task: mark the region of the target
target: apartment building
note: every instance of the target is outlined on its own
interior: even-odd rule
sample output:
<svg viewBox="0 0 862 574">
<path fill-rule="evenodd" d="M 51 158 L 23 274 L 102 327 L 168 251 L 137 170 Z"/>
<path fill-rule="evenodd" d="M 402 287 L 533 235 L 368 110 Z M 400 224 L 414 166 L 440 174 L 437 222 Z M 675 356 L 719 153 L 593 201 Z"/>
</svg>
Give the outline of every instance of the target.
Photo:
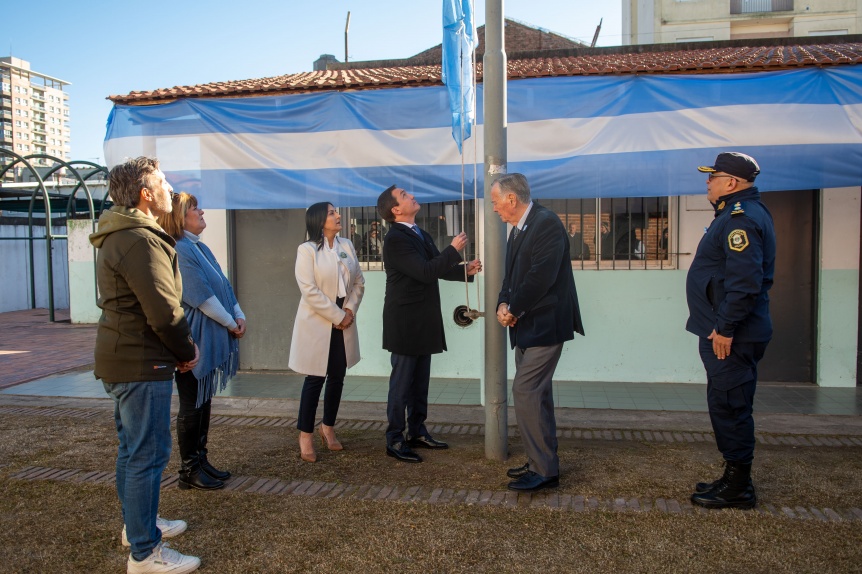
<svg viewBox="0 0 862 574">
<path fill-rule="evenodd" d="M 45 154 L 65 160 L 70 160 L 69 96 L 63 89 L 69 82 L 31 70 L 30 62 L 13 57 L 1 57 L 0 62 L 0 147 L 13 151 L 20 155 Z M 39 166 L 47 166 L 54 163 L 44 159 L 34 159 L 32 163 Z"/>
<path fill-rule="evenodd" d="M 763 38 L 796 37 L 857 34 L 862 33 L 862 0 L 622 0 L 622 43 L 626 45 L 675 43 Z"/>
</svg>

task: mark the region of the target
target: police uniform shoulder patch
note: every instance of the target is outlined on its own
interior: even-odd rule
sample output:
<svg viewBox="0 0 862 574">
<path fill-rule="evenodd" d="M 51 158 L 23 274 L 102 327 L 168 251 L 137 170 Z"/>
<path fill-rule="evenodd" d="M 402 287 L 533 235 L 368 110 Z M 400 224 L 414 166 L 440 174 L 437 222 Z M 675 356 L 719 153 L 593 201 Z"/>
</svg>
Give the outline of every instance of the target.
<svg viewBox="0 0 862 574">
<path fill-rule="evenodd" d="M 734 229 L 728 236 L 728 240 L 729 248 L 734 251 L 741 252 L 745 250 L 749 245 L 749 240 L 746 231 L 741 229 Z"/>
<path fill-rule="evenodd" d="M 731 217 L 735 217 L 741 215 L 745 213 L 744 209 L 743 202 L 736 202 L 733 206 L 733 208 L 731 212 Z"/>
</svg>

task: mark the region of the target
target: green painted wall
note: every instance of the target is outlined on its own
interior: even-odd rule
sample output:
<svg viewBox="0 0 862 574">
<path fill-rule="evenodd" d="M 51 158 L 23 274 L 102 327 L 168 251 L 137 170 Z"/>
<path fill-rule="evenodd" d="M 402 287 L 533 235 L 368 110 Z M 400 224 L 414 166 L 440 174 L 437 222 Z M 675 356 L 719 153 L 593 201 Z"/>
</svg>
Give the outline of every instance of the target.
<svg viewBox="0 0 862 574">
<path fill-rule="evenodd" d="M 478 378 L 481 366 L 481 352 L 480 336 L 482 325 L 477 323 L 465 328 L 458 327 L 451 318 L 456 306 L 465 304 L 465 293 L 464 284 L 460 282 L 440 281 L 440 287 L 446 340 L 449 351 L 432 358 L 432 376 L 448 378 Z M 360 347 L 362 359 L 349 373 L 356 375 L 388 376 L 391 370 L 390 354 L 382 349 L 382 315 L 385 285 L 385 272 L 365 272 L 366 290 L 357 318 L 357 324 L 360 335 Z M 476 307 L 476 287 L 471 283 L 470 288 L 471 306 Z M 422 326 L 417 324 L 415 329 L 420 330 Z"/>
<path fill-rule="evenodd" d="M 577 271 L 575 275 L 587 335 L 566 344 L 557 371 L 557 381 L 706 382 L 697 353 L 697 339 L 683 329 L 688 315 L 685 300 L 685 270 L 650 271 Z M 483 326 L 477 323 L 467 328 L 459 328 L 451 319 L 455 306 L 464 304 L 465 294 L 463 284 L 441 281 L 444 321 L 449 351 L 432 359 L 432 377 L 480 378 L 483 359 L 481 333 Z M 357 321 L 360 334 L 362 361 L 351 370 L 353 375 L 389 376 L 389 354 L 381 349 L 382 332 L 381 321 L 385 275 L 381 272 L 367 272 L 366 291 Z M 508 371 L 510 378 L 514 373 L 514 358 L 510 350 Z M 470 287 L 471 302 L 475 306 L 475 287 Z"/>
<path fill-rule="evenodd" d="M 858 314 L 859 272 L 855 269 L 846 270 L 821 270 L 819 276 L 818 325 L 817 350 L 817 382 L 819 386 L 840 387 L 856 387 L 857 318 Z"/>
</svg>

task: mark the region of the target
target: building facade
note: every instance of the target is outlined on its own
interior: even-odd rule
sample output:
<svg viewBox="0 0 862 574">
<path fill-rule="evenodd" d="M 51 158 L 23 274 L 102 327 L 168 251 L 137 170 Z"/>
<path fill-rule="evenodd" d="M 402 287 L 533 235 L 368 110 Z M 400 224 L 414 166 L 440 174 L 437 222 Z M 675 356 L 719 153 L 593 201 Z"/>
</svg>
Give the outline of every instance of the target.
<svg viewBox="0 0 862 574">
<path fill-rule="evenodd" d="M 13 151 L 20 155 L 45 154 L 69 161 L 71 157 L 69 95 L 63 89 L 71 83 L 30 69 L 30 62 L 13 57 L 1 57 L 0 62 L 0 147 Z M 49 166 L 48 160 L 38 159 L 33 161 L 37 166 Z"/>
<path fill-rule="evenodd" d="M 862 11 L 862 0 L 823 0 L 815 2 L 804 0 L 733 0 L 718 2 L 714 0 L 622 0 L 622 43 L 626 45 L 677 43 L 703 41 L 740 40 L 754 38 L 798 37 L 855 34 L 862 32 L 862 21 L 858 18 Z"/>
<path fill-rule="evenodd" d="M 761 380 L 850 387 L 856 384 L 860 289 L 859 257 L 862 136 L 850 121 L 862 92 L 862 42 L 858 36 L 846 42 L 797 43 L 766 39 L 743 48 L 728 42 L 669 51 L 666 46 L 524 53 L 508 59 L 508 168 L 527 174 L 541 202 L 557 213 L 572 235 L 574 274 L 584 309 L 587 337 L 566 343 L 556 377 L 560 381 L 704 382 L 694 337 L 686 332 L 685 277 L 698 242 L 714 213 L 703 194 L 706 179 L 695 169 L 729 148 L 750 151 L 766 167 L 758 182 L 775 217 L 782 255 L 775 272 L 783 274 L 770 294 L 777 336 L 761 366 Z M 252 327 L 242 344 L 242 369 L 286 370 L 293 322 L 300 295 L 293 276 L 296 246 L 305 239 L 304 206 L 324 199 L 338 206 L 364 266 L 367 292 L 356 323 L 361 334 L 363 359 L 351 373 L 384 377 L 392 367 L 380 344 L 385 275 L 372 238 L 386 233 L 373 206 L 379 190 L 394 182 L 418 194 L 423 204 L 419 225 L 443 245 L 463 227 L 472 240 L 468 254 L 484 254 L 488 245 L 482 218 L 485 200 L 458 200 L 456 155 L 448 124 L 433 118 L 449 118 L 438 66 L 366 67 L 353 63 L 342 69 L 226 84 L 180 87 L 111 97 L 117 105 L 106 145 L 107 160 L 143 154 L 158 155 L 175 188 L 197 194 L 208 214 L 207 240 L 228 272 Z M 483 378 L 483 319 L 465 327 L 455 322 L 458 305 L 486 310 L 480 276 L 476 293 L 454 282 L 441 285 L 448 354 L 432 368 L 435 377 Z M 169 114 L 165 131 L 152 119 L 144 135 L 122 132 L 122 126 L 145 124 L 136 110 L 171 103 L 170 112 L 186 122 L 181 129 Z M 210 117 L 208 99 L 234 98 L 227 117 Z M 92 261 L 70 261 L 70 276 L 92 280 Z M 817 86 L 836 90 L 808 106 Z M 185 99 L 195 99 L 195 115 L 182 111 Z M 324 132 L 313 131 L 322 117 L 333 119 Z M 250 164 L 252 142 L 264 165 Z M 266 122 L 268 130 L 259 137 L 252 128 Z M 802 171 L 814 176 L 800 186 Z M 731 144 L 726 136 L 731 127 L 736 136 Z M 70 254 L 77 235 L 70 230 Z M 357 115 L 333 112 L 360 109 Z M 79 299 L 92 306 L 90 294 Z M 78 239 L 86 247 L 84 229 Z"/>
</svg>

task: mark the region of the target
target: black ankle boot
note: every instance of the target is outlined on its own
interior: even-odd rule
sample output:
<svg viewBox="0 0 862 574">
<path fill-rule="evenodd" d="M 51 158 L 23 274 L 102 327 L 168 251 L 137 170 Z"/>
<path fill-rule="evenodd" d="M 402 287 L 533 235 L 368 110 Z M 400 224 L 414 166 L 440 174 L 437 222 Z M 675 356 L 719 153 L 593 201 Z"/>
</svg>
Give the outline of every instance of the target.
<svg viewBox="0 0 862 574">
<path fill-rule="evenodd" d="M 691 503 L 708 508 L 720 509 L 727 508 L 752 509 L 756 504 L 756 494 L 751 478 L 751 463 L 728 462 L 726 463 L 724 476 L 719 480 L 717 485 L 709 491 L 700 493 L 696 492 L 691 497 Z"/>
<path fill-rule="evenodd" d="M 207 460 L 207 445 L 211 414 L 211 401 L 207 401 L 200 409 L 201 416 L 200 417 L 199 443 L 198 450 L 201 470 L 212 478 L 222 481 L 224 481 L 231 477 L 230 471 L 223 471 L 216 468 Z"/>
<path fill-rule="evenodd" d="M 180 452 L 181 464 L 178 487 L 182 490 L 192 489 L 213 490 L 223 488 L 225 483 L 209 476 L 201 469 L 199 451 L 199 434 L 200 412 L 194 414 L 177 418 L 177 438 Z"/>
<path fill-rule="evenodd" d="M 224 481 L 231 477 L 231 473 L 228 471 L 222 471 L 212 466 L 208 461 L 204 455 L 201 455 L 200 460 L 200 466 L 202 471 L 209 476 L 217 480 Z"/>
<path fill-rule="evenodd" d="M 725 460 L 724 464 L 725 468 L 723 475 L 718 479 L 711 482 L 697 482 L 695 488 L 695 492 L 699 494 L 705 493 L 710 491 L 717 487 L 722 481 L 727 479 L 727 463 Z"/>
<path fill-rule="evenodd" d="M 216 490 L 224 487 L 224 482 L 211 477 L 201 469 L 199 465 L 193 467 L 189 467 L 184 464 L 181 468 L 179 475 L 178 489 L 183 490 L 193 489 L 208 490 Z"/>
</svg>

